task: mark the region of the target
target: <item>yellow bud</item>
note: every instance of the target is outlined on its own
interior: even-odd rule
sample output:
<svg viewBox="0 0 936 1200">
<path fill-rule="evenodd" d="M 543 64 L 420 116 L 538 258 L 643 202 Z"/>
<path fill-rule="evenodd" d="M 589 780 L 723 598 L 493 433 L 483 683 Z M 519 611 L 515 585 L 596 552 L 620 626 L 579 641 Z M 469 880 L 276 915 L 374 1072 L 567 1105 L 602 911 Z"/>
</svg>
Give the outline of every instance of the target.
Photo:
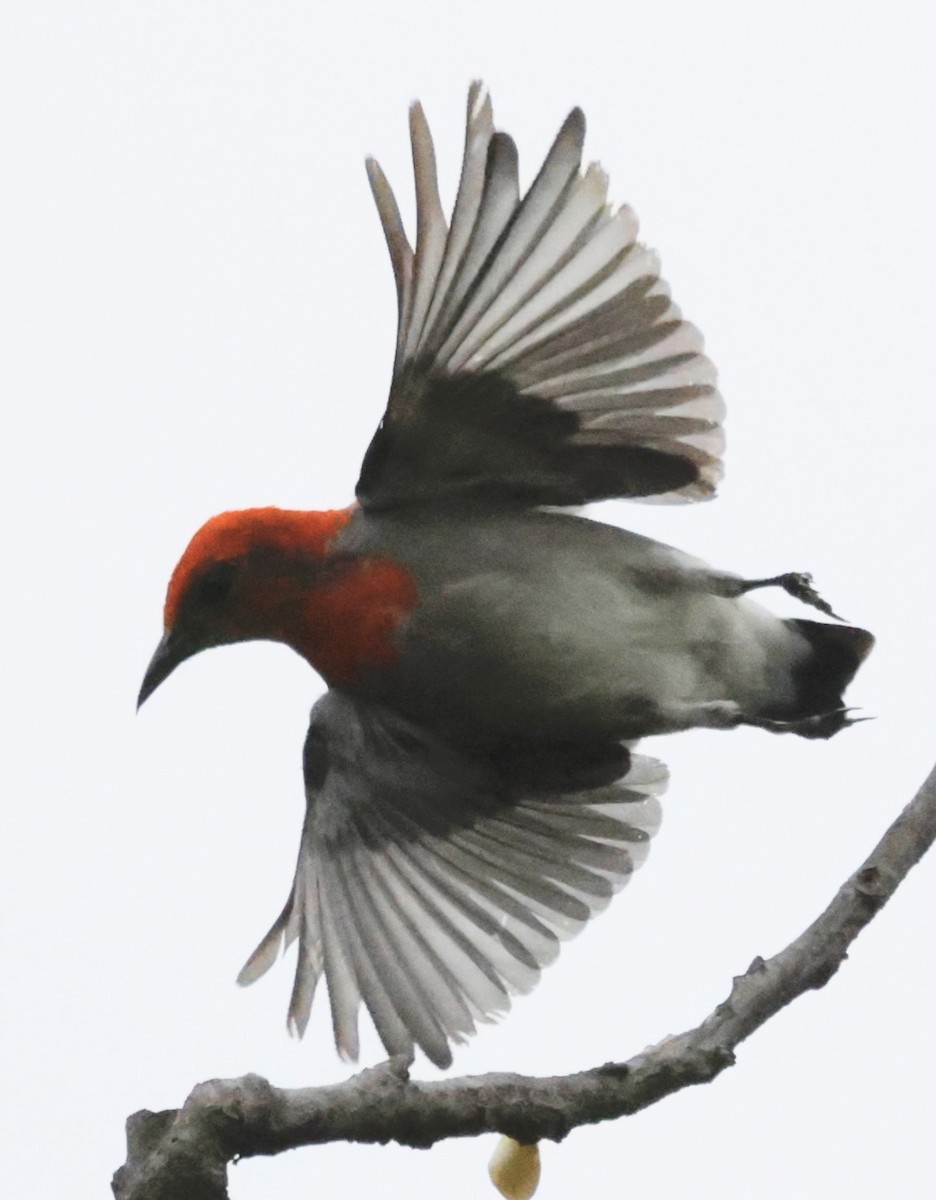
<svg viewBox="0 0 936 1200">
<path fill-rule="evenodd" d="M 538 1144 L 524 1145 L 507 1136 L 501 1136 L 489 1163 L 489 1175 L 494 1185 L 507 1200 L 529 1200 L 534 1194 L 540 1181 L 540 1158 Z"/>
</svg>

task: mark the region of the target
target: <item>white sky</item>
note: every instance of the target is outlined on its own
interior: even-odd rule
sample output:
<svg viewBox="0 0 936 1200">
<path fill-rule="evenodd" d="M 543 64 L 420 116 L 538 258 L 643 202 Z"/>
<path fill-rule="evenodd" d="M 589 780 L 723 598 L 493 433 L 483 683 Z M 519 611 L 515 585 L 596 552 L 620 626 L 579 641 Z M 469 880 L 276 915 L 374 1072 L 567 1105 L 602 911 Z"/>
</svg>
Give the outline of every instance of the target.
<svg viewBox="0 0 936 1200">
<path fill-rule="evenodd" d="M 135 1109 L 177 1106 L 198 1080 L 256 1071 L 285 1086 L 340 1080 L 322 1002 L 303 1044 L 283 1030 L 292 960 L 247 992 L 233 986 L 235 973 L 286 897 L 302 817 L 300 746 L 318 680 L 286 649 L 257 645 L 212 652 L 186 665 L 135 718 L 135 692 L 158 635 L 167 576 L 193 530 L 214 511 L 257 504 L 329 508 L 347 503 L 388 383 L 395 314 L 392 281 L 361 161 L 373 151 L 408 201 L 406 103 L 420 96 L 436 134 L 445 195 L 455 192 L 466 86 L 477 75 L 491 84 L 498 124 L 516 135 L 527 180 L 569 107 L 581 103 L 589 119 L 588 151 L 610 170 L 613 197 L 633 203 L 684 313 L 705 331 L 729 407 L 728 475 L 718 502 L 689 510 L 614 506 L 614 518 L 742 574 L 809 568 L 834 606 L 880 638 L 849 699 L 878 718 L 823 745 L 747 732 L 695 733 L 647 744 L 673 771 L 663 830 L 641 875 L 504 1021 L 457 1055 L 455 1071 L 563 1072 L 626 1056 L 703 1018 L 755 954 L 774 953 L 817 913 L 922 780 L 934 754 L 933 492 L 934 77 L 929 5 L 847 3 L 415 3 L 83 3 L 19 0 L 0 19 L 3 191 L 3 515 L 8 571 L 2 597 L 4 820 L 0 864 L 6 981 L 0 1001 L 4 1191 L 14 1197 L 101 1197 L 124 1154 L 123 1119 Z M 801 999 L 741 1049 L 737 1068 L 634 1119 L 579 1132 L 545 1151 L 541 1200 L 584 1194 L 762 1199 L 929 1194 L 933 1119 L 936 857 L 916 871 L 824 992 Z M 488 1191 L 489 1138 L 422 1151 L 336 1146 L 243 1163 L 231 1171 L 235 1200 L 393 1196 L 476 1198 Z"/>
</svg>

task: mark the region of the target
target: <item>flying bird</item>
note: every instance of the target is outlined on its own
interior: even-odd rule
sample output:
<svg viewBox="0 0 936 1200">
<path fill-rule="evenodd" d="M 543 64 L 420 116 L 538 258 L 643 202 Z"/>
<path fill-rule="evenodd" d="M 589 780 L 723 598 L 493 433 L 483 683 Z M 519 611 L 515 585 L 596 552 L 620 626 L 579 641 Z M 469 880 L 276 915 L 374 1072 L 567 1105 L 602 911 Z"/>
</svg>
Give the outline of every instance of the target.
<svg viewBox="0 0 936 1200">
<path fill-rule="evenodd" d="M 283 642 L 303 656 L 328 686 L 313 708 L 302 760 L 307 806 L 294 882 L 283 911 L 239 974 L 245 984 L 267 971 L 283 944 L 299 943 L 288 1024 L 303 1034 L 319 977 L 326 978 L 337 1049 L 346 1059 L 358 1058 L 358 1010 L 366 1005 L 388 1054 L 411 1054 L 416 1045 L 440 1068 L 452 1062 L 452 1048 L 534 986 L 561 944 L 605 906 L 644 858 L 659 821 L 666 769 L 632 750 L 638 738 L 688 729 L 749 727 L 827 738 L 852 722 L 841 695 L 874 641 L 868 632 L 831 621 L 779 618 L 747 597 L 756 588 L 778 586 L 835 618 L 803 573 L 747 581 L 659 543 L 566 510 L 608 497 L 681 502 L 709 499 L 721 475 L 723 404 L 700 335 L 672 302 L 655 253 L 638 242 L 634 211 L 608 205 L 608 179 L 598 163 L 582 168 L 585 120 L 578 108 L 567 117 L 528 192 L 520 197 L 515 142 L 494 127 L 489 94 L 476 83 L 469 90 L 462 174 L 450 222 L 439 201 L 432 139 L 420 105 L 409 111 L 417 212 L 415 250 L 409 244 L 392 190 L 376 161 L 366 164 L 397 284 L 398 330 L 388 405 L 363 461 L 354 504 L 324 513 L 261 507 L 216 515 L 198 530 L 170 577 L 162 638 L 144 677 L 140 704 L 185 660 L 206 648 L 255 639 Z"/>
</svg>

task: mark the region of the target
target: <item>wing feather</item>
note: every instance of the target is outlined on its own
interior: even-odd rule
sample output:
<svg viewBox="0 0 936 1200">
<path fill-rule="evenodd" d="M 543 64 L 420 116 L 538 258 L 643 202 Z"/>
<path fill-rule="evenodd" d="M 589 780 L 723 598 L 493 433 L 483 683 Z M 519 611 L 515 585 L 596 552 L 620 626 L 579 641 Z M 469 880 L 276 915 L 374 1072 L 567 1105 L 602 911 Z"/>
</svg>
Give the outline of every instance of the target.
<svg viewBox="0 0 936 1200">
<path fill-rule="evenodd" d="M 434 148 L 431 135 L 421 106 L 417 103 L 410 109 L 410 123 L 417 206 L 417 238 L 413 269 L 413 298 L 406 329 L 406 339 L 403 346 L 404 359 L 413 357 L 420 343 L 424 325 L 432 299 L 437 289 L 439 273 L 445 252 L 448 230 L 438 191 Z"/>
<path fill-rule="evenodd" d="M 477 280 L 469 301 L 436 356 L 436 364 L 455 370 L 470 357 L 480 342 L 501 323 L 501 310 L 510 308 L 518 277 L 522 288 L 523 270 L 533 250 L 542 239 L 563 196 L 567 193 L 579 167 L 584 136 L 584 118 L 580 110 L 574 110 L 563 125 L 536 179 L 521 203 L 517 205 L 498 245 Z"/>
<path fill-rule="evenodd" d="M 402 332 L 409 328 L 413 282 L 413 252 L 406 235 L 394 194 L 382 170 L 376 160 L 368 157 L 366 164 L 368 178 L 386 240 L 396 284 L 398 308 L 398 327 L 400 331 L 394 363 L 394 376 L 402 369 L 404 361 Z"/>
<path fill-rule="evenodd" d="M 425 344 L 418 347 L 413 362 L 423 364 L 431 358 L 445 359 L 441 345 L 450 335 L 452 326 L 458 319 L 483 275 L 484 266 L 513 218 L 519 204 L 518 158 L 515 144 L 507 134 L 494 133 L 488 142 L 481 198 L 471 233 L 447 295 Z"/>
<path fill-rule="evenodd" d="M 426 323 L 426 335 L 423 340 L 423 353 L 427 356 L 432 353 L 433 341 L 432 334 L 441 310 L 456 308 L 464 292 L 457 284 L 469 274 L 461 269 L 478 217 L 486 187 L 489 147 L 494 134 L 492 107 L 487 91 L 476 80 L 469 90 L 463 165 L 444 256 Z"/>
<path fill-rule="evenodd" d="M 350 949 L 344 937 L 344 931 L 336 919 L 331 891 L 324 887 L 320 896 L 323 949 L 323 964 L 328 990 L 335 1044 L 340 1056 L 347 1061 L 357 1061 L 359 1053 L 358 1013 L 362 997 Z M 305 966 L 301 958 L 303 947 L 300 941 L 296 972 L 297 985 Z M 300 1037 L 304 1029 L 304 1024 L 295 1020 L 292 1026 Z M 308 847 L 304 843 L 300 852 L 309 855 Z M 308 1010 L 303 1014 L 308 1020 Z"/>
<path fill-rule="evenodd" d="M 624 779 L 588 791 L 526 795 L 505 789 L 496 768 L 470 758 L 390 711 L 330 692 L 313 709 L 305 758 L 308 806 L 293 889 L 285 907 L 240 974 L 239 982 L 250 983 L 270 967 L 280 944 L 295 936 L 299 945 L 288 1023 L 300 1036 L 306 1029 L 319 976 L 326 976 L 336 1045 L 343 1058 L 358 1057 L 358 1012 L 363 1002 L 389 1054 L 411 1054 L 416 1045 L 438 1066 L 451 1063 L 450 1043 L 466 1040 L 480 1023 L 494 1019 L 509 1008 L 511 995 L 529 991 L 558 952 L 561 940 L 576 934 L 594 914 L 603 909 L 641 861 L 659 822 L 658 794 L 666 782 L 664 767 L 634 755 Z"/>
<path fill-rule="evenodd" d="M 360 844 L 335 860 L 335 873 L 344 911 L 356 935 L 349 939 L 359 947 L 358 973 L 369 981 L 376 980 L 379 985 L 376 1002 L 387 1007 L 382 1026 L 375 1021 L 388 1052 L 394 1054 L 410 1054 L 414 1042 L 421 1047 L 430 1059 L 440 1065 L 450 1065 L 451 1057 L 443 1022 L 456 1033 L 461 1027 L 461 1013 L 453 1013 L 447 996 L 430 986 L 419 987 L 419 980 L 432 981 L 432 960 L 420 947 L 409 946 L 410 953 L 404 957 L 405 942 L 400 937 L 400 926 L 392 921 L 392 907 L 376 903 L 372 891 L 370 863 L 361 861 L 366 854 L 365 846 Z M 371 1011 L 374 992 L 370 990 L 364 993 Z"/>
<path fill-rule="evenodd" d="M 307 1027 L 318 982 L 323 970 L 325 960 L 320 907 L 318 895 L 318 878 L 314 863 L 300 856 L 294 889 L 294 912 L 297 918 L 294 925 L 284 930 L 284 948 L 290 945 L 290 933 L 294 932 L 299 942 L 297 961 L 302 967 L 296 971 L 287 1017 L 287 1026 L 301 1036 Z M 330 981 L 339 974 L 333 964 L 329 972 Z M 340 986 L 341 980 L 336 978 L 334 986 Z"/>
<path fill-rule="evenodd" d="M 575 504 L 615 495 L 642 499 L 693 500 L 712 496 L 721 472 L 723 407 L 699 332 L 683 320 L 660 276 L 659 256 L 638 242 L 638 222 L 628 205 L 610 213 L 607 175 L 596 162 L 581 170 L 585 123 L 580 109 L 569 114 L 527 193 L 520 199 L 516 147 L 506 134 L 495 132 L 488 93 L 476 82 L 469 91 L 462 172 L 449 230 L 439 201 L 433 144 L 421 107 L 414 105 L 410 116 L 416 186 L 417 232 L 415 257 L 409 247 L 392 192 L 375 163 L 367 165 L 397 280 L 399 322 L 393 381 L 386 415 L 365 458 L 357 494 L 365 507 L 384 508 L 433 500 Z M 663 409 L 678 406 L 696 424 L 671 425 Z"/>
<path fill-rule="evenodd" d="M 345 876 L 348 857 L 347 853 L 341 856 L 320 854 L 322 892 L 326 897 L 334 937 L 353 975 L 354 981 L 388 1054 L 404 1054 L 412 1048 L 414 1038 L 394 1006 L 385 984 L 392 971 L 391 963 L 382 962 L 380 972 L 364 946 L 364 938 L 372 932 L 356 918 Z M 413 1013 L 410 1024 L 418 1024 L 421 1014 Z M 346 1020 L 349 1014 L 341 1013 Z"/>
</svg>

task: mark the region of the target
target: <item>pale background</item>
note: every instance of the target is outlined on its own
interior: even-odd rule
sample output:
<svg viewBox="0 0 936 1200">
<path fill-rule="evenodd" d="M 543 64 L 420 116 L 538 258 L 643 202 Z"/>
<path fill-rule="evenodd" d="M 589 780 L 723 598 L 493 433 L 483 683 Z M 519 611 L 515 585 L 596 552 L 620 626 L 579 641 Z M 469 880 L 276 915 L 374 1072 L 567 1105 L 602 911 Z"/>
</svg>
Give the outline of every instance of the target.
<svg viewBox="0 0 936 1200">
<path fill-rule="evenodd" d="M 186 665 L 135 718 L 135 692 L 157 638 L 167 575 L 195 527 L 216 510 L 260 504 L 342 506 L 386 394 L 395 312 L 391 275 L 362 169 L 364 153 L 376 153 L 410 209 L 405 106 L 420 96 L 436 132 L 445 198 L 455 192 L 466 86 L 477 75 L 491 84 L 498 123 L 516 136 L 527 181 L 569 107 L 581 103 L 589 118 L 588 152 L 609 169 L 614 198 L 634 204 L 684 312 L 706 332 L 729 406 L 728 476 L 716 504 L 669 511 L 614 505 L 611 516 L 743 574 L 806 568 L 845 616 L 876 631 L 880 642 L 849 698 L 877 719 L 822 745 L 746 732 L 690 734 L 647 745 L 673 769 L 664 827 L 646 869 L 503 1022 L 457 1054 L 455 1071 L 565 1072 L 627 1055 L 704 1017 L 754 955 L 776 952 L 816 914 L 922 780 L 936 751 L 933 704 L 934 240 L 934 98 L 927 4 L 527 3 L 77 3 L 13 0 L 2 19 L 3 455 L 3 765 L 0 1168 L 7 1196 L 100 1198 L 123 1155 L 123 1119 L 135 1109 L 177 1106 L 197 1080 L 256 1071 L 285 1086 L 337 1081 L 348 1073 L 332 1053 L 323 1002 L 303 1044 L 283 1030 L 292 960 L 246 993 L 232 984 L 238 967 L 286 898 L 301 818 L 300 743 L 319 681 L 286 649 L 257 645 L 210 653 Z M 581 1196 L 818 1198 L 932 1194 L 936 856 L 916 871 L 825 991 L 803 998 L 744 1046 L 734 1070 L 631 1120 L 579 1131 L 546 1151 L 542 1200 Z M 230 1172 L 235 1200 L 378 1196 L 484 1198 L 490 1138 L 431 1151 L 335 1146 L 242 1163 Z"/>
</svg>

